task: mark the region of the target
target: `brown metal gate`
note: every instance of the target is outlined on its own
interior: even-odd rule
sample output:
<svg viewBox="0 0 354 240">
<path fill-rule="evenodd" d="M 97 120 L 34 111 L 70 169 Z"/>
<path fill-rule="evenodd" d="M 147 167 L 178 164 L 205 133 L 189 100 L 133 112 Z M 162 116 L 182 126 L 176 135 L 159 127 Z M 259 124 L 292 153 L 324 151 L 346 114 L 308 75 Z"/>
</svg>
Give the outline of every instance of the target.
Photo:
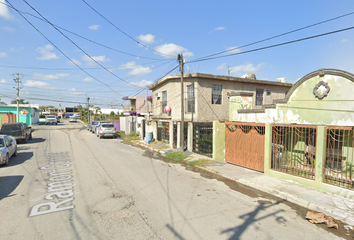
<svg viewBox="0 0 354 240">
<path fill-rule="evenodd" d="M 265 134 L 265 124 L 247 123 L 225 122 L 225 162 L 230 163 L 251 169 L 262 172 L 264 172 L 264 156 Z"/>
</svg>

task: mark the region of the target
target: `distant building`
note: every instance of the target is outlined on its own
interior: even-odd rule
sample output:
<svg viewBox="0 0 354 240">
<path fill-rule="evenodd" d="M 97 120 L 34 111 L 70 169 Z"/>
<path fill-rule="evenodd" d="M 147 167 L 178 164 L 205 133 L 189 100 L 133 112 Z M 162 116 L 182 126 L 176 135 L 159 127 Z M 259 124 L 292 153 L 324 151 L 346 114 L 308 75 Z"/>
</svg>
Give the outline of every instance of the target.
<svg viewBox="0 0 354 240">
<path fill-rule="evenodd" d="M 31 125 L 35 124 L 39 122 L 39 117 L 40 113 L 39 106 L 38 104 L 20 104 L 19 107 L 19 122 L 26 123 L 27 125 Z M 10 104 L 6 106 L 0 106 L 0 113 L 9 113 L 17 115 L 17 104 Z M 15 117 L 15 122 L 17 118 L 18 117 Z"/>
</svg>

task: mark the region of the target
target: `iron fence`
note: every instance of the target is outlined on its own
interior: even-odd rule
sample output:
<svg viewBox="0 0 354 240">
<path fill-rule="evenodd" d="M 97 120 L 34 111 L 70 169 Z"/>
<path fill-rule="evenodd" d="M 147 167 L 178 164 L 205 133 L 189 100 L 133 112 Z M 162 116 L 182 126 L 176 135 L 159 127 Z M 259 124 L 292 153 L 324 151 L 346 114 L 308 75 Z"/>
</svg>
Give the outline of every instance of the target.
<svg viewBox="0 0 354 240">
<path fill-rule="evenodd" d="M 324 167 L 325 177 L 325 182 L 331 184 L 353 190 L 354 188 L 354 165 L 354 136 L 353 127 L 327 127 L 327 131 L 326 150 L 326 159 Z"/>
<path fill-rule="evenodd" d="M 282 172 L 306 178 L 313 179 L 315 178 L 316 141 L 317 126 L 281 125 L 273 125 L 272 130 L 272 138 L 271 169 Z"/>
<path fill-rule="evenodd" d="M 169 126 L 169 122 L 164 122 L 158 121 L 157 128 L 157 140 L 169 144 L 169 137 L 170 133 Z"/>
<path fill-rule="evenodd" d="M 213 123 L 193 123 L 193 152 L 210 157 L 212 157 L 212 153 L 213 153 L 212 149 L 213 145 Z"/>
</svg>

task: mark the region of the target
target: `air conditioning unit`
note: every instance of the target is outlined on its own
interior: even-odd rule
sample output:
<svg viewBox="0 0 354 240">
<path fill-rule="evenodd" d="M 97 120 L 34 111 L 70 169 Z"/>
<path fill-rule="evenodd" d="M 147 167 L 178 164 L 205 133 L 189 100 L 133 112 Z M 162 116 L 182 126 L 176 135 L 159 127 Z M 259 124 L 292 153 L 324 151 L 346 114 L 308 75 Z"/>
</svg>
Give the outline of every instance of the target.
<svg viewBox="0 0 354 240">
<path fill-rule="evenodd" d="M 155 93 L 155 96 L 158 98 L 160 98 L 160 93 Z"/>
<path fill-rule="evenodd" d="M 130 111 L 134 111 L 134 108 L 132 107 L 130 107 Z"/>
</svg>

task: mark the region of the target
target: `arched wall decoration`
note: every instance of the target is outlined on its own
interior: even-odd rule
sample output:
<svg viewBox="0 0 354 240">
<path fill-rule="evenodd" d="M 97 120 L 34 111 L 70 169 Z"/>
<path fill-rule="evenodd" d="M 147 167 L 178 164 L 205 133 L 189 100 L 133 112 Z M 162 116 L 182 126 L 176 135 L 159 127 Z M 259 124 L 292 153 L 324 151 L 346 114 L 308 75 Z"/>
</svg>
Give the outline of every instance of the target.
<svg viewBox="0 0 354 240">
<path fill-rule="evenodd" d="M 330 87 L 329 87 L 327 82 L 321 81 L 319 81 L 315 86 L 313 89 L 313 93 L 317 98 L 322 99 L 327 96 L 330 91 Z M 325 88 L 324 89 L 323 92 L 321 92 L 321 87 Z"/>
<path fill-rule="evenodd" d="M 342 70 L 334 69 L 321 69 L 312 72 L 306 75 L 296 82 L 286 95 L 285 99 L 274 100 L 275 103 L 287 103 L 290 97 L 293 93 L 301 84 L 310 79 L 317 76 L 331 75 L 338 76 L 345 78 L 353 82 L 354 82 L 354 74 Z"/>
</svg>

